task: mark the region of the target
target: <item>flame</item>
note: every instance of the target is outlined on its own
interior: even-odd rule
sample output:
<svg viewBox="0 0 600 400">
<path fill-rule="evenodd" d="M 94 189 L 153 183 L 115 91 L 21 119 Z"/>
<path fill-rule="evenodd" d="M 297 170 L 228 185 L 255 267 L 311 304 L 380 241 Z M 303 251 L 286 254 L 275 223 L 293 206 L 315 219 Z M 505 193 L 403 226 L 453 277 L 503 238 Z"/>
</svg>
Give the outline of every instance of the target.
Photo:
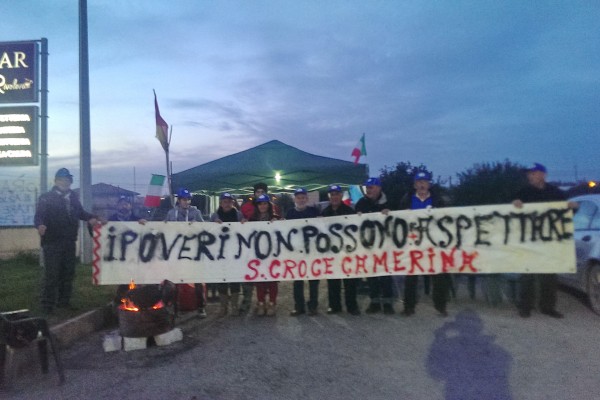
<svg viewBox="0 0 600 400">
<path fill-rule="evenodd" d="M 163 308 L 164 306 L 164 304 L 162 300 L 160 300 L 151 308 L 155 310 L 158 309 Z"/>
<path fill-rule="evenodd" d="M 123 310 L 135 312 L 139 312 L 140 310 L 138 306 L 128 298 L 126 297 L 121 299 L 121 303 L 119 308 Z M 156 310 L 165 307 L 165 305 L 161 299 L 155 305 L 150 308 Z M 136 287 L 133 278 L 130 282 L 129 287 L 128 285 L 129 290 L 134 290 Z"/>
<path fill-rule="evenodd" d="M 120 309 L 130 311 L 136 312 L 140 310 L 139 309 L 131 300 L 127 298 L 120 299 L 122 304 L 119 307 Z"/>
</svg>

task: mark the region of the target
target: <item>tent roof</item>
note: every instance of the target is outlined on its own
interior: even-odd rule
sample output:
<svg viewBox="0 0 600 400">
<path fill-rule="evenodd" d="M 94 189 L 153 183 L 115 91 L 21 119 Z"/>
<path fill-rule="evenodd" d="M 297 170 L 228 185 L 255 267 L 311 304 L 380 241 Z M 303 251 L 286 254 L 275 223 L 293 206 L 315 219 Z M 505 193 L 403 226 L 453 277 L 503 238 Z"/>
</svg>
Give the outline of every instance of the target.
<svg viewBox="0 0 600 400">
<path fill-rule="evenodd" d="M 272 140 L 261 145 L 192 168 L 172 175 L 172 182 L 174 190 L 183 186 L 196 194 L 205 194 L 218 193 L 226 191 L 236 194 L 245 194 L 253 192 L 253 185 L 260 182 L 266 183 L 269 187 L 270 192 L 291 191 L 300 186 L 310 191 L 320 189 L 330 184 L 351 185 L 362 184 L 367 176 L 367 169 L 366 165 L 310 154 L 276 140 Z M 274 177 L 278 172 L 281 177 L 278 183 Z"/>
</svg>

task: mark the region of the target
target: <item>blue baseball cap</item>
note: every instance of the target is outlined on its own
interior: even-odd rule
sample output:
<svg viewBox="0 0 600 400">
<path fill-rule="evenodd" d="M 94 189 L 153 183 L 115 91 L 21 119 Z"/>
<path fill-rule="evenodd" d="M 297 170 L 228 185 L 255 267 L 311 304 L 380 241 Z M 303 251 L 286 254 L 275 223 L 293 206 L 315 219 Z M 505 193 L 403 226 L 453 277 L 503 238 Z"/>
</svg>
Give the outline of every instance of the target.
<svg viewBox="0 0 600 400">
<path fill-rule="evenodd" d="M 221 194 L 220 197 L 221 200 L 226 199 L 233 199 L 233 197 L 230 193 L 226 192 L 225 192 Z"/>
<path fill-rule="evenodd" d="M 308 193 L 306 189 L 304 188 L 299 188 L 294 191 L 294 196 L 298 195 L 299 194 L 306 194 Z"/>
<path fill-rule="evenodd" d="M 56 172 L 55 176 L 55 180 L 57 178 L 68 178 L 71 182 L 72 184 L 73 180 L 73 176 L 72 176 L 67 168 L 61 168 Z"/>
<path fill-rule="evenodd" d="M 420 171 L 421 172 L 417 172 L 414 176 L 414 180 L 415 182 L 421 180 L 430 181 L 431 179 L 430 175 L 426 172 Z"/>
<path fill-rule="evenodd" d="M 532 172 L 541 171 L 539 172 L 547 173 L 547 170 L 545 166 L 539 163 L 533 163 L 533 164 L 525 169 L 526 172 Z"/>
<path fill-rule="evenodd" d="M 118 202 L 119 203 L 124 202 L 128 202 L 126 203 L 132 204 L 132 202 L 130 198 L 126 196 L 123 195 L 119 197 Z"/>
<path fill-rule="evenodd" d="M 270 202 L 270 199 L 268 195 L 264 194 L 262 194 L 256 198 L 255 203 L 268 202 Z"/>
<path fill-rule="evenodd" d="M 341 186 L 333 184 L 328 187 L 328 191 L 329 193 L 334 192 L 342 192 L 342 190 Z"/>
<path fill-rule="evenodd" d="M 180 198 L 187 198 L 191 199 L 192 197 L 192 195 L 189 190 L 184 188 L 180 188 L 177 193 L 177 197 Z"/>
<path fill-rule="evenodd" d="M 381 188 L 381 182 L 379 178 L 375 177 L 371 177 L 367 179 L 367 180 L 364 184 L 364 186 L 380 186 Z"/>
</svg>

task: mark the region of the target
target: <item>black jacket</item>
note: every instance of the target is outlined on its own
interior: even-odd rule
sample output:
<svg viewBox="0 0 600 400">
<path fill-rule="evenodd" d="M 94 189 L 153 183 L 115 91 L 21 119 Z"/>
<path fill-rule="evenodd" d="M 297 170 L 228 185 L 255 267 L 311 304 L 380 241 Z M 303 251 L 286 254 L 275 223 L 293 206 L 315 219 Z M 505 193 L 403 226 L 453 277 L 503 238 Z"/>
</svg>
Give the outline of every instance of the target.
<svg viewBox="0 0 600 400">
<path fill-rule="evenodd" d="M 321 215 L 324 217 L 328 217 L 342 215 L 349 215 L 356 214 L 356 211 L 351 207 L 343 203 L 335 210 L 334 211 L 330 204 L 322 211 Z"/>
<path fill-rule="evenodd" d="M 40 196 L 34 218 L 34 224 L 37 229 L 41 224 L 47 227 L 45 234 L 41 238 L 42 244 L 56 242 L 64 240 L 71 241 L 76 241 L 79 227 L 79 220 L 88 221 L 96 216 L 84 210 L 75 192 L 71 191 L 63 194 L 55 185 L 50 191 Z"/>
<path fill-rule="evenodd" d="M 525 203 L 532 202 L 543 202 L 560 201 L 568 199 L 564 192 L 557 187 L 546 183 L 543 189 L 539 189 L 531 185 L 528 185 L 524 187 L 516 194 L 515 199 L 518 199 Z"/>
<path fill-rule="evenodd" d="M 356 212 L 366 213 L 379 212 L 385 209 L 389 209 L 386 195 L 382 192 L 380 197 L 374 201 L 367 197 L 363 197 L 356 203 L 355 208 Z"/>
</svg>

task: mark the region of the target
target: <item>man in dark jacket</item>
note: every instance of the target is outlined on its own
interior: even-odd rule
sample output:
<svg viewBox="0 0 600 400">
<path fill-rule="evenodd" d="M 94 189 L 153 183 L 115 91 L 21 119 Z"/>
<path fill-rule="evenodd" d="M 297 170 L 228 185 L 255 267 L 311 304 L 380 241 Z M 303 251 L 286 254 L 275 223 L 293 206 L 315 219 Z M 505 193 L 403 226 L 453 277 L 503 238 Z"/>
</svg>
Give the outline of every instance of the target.
<svg viewBox="0 0 600 400">
<path fill-rule="evenodd" d="M 319 279 L 308 280 L 309 292 L 309 301 L 305 303 L 304 286 L 304 280 L 298 280 L 293 282 L 293 286 L 294 308 L 290 315 L 297 316 L 304 314 L 306 312 L 305 305 L 308 308 L 309 315 L 317 315 Z M 317 208 L 312 206 L 308 206 L 308 191 L 304 188 L 297 188 L 294 193 L 294 199 L 295 207 L 287 211 L 286 216 L 287 220 L 314 218 L 319 216 L 319 212 Z"/>
<path fill-rule="evenodd" d="M 556 310 L 557 292 L 557 278 L 556 274 L 521 274 L 519 281 L 519 300 L 517 305 L 519 310 L 519 315 L 525 318 L 530 317 L 531 311 L 534 307 L 535 295 L 535 280 L 539 280 L 539 304 L 540 312 L 554 318 L 563 318 L 562 314 Z M 546 177 L 547 169 L 541 164 L 535 162 L 532 166 L 525 170 L 528 184 L 517 193 L 513 202 L 514 207 L 521 208 L 526 202 L 546 202 L 566 200 L 566 195 L 558 188 L 546 182 Z M 577 203 L 569 202 L 569 208 L 577 208 Z"/>
<path fill-rule="evenodd" d="M 399 209 L 404 210 L 408 209 L 413 210 L 444 207 L 442 201 L 430 192 L 431 182 L 431 178 L 427 172 L 417 172 L 414 177 L 414 192 L 403 197 L 400 202 Z M 435 309 L 439 312 L 441 316 L 447 316 L 446 306 L 448 297 L 451 278 L 449 274 L 440 274 L 432 276 L 433 288 L 433 293 L 432 295 Z M 414 314 L 417 301 L 417 297 L 418 275 L 408 275 L 405 279 L 404 304 L 403 316 L 410 316 Z"/>
<path fill-rule="evenodd" d="M 143 225 L 147 222 L 144 218 L 139 218 L 133 211 L 133 205 L 131 199 L 125 196 L 120 196 L 120 197 L 117 203 L 117 212 L 110 216 L 109 221 L 116 221 L 127 222 L 136 221 Z"/>
<path fill-rule="evenodd" d="M 391 276 L 379 276 L 367 278 L 369 288 L 370 304 L 365 313 L 376 313 L 382 311 L 386 314 L 394 314 L 393 301 L 393 281 Z M 385 215 L 389 210 L 386 194 L 382 192 L 381 181 L 375 177 L 371 177 L 365 182 L 366 190 L 366 195 L 357 202 L 355 209 L 358 214 L 366 213 L 383 212 Z"/>
<path fill-rule="evenodd" d="M 65 308 L 69 307 L 72 293 L 72 283 L 75 275 L 76 255 L 76 243 L 78 235 L 79 221 L 86 221 L 92 226 L 98 223 L 96 216 L 84 210 L 75 193 L 70 188 L 74 178 L 66 168 L 60 168 L 55 175 L 55 184 L 50 191 L 40 196 L 34 219 L 34 224 L 41 238 L 41 243 L 43 259 L 42 263 L 44 273 L 41 296 L 42 311 L 47 314 L 51 313 L 55 306 Z"/>
<path fill-rule="evenodd" d="M 357 301 L 357 287 L 358 279 L 352 278 L 347 279 L 327 279 L 328 291 L 328 295 L 329 307 L 327 311 L 328 314 L 335 314 L 342 311 L 341 298 L 341 292 L 342 280 L 344 285 L 344 295 L 347 312 L 353 315 L 360 315 L 360 312 Z M 342 188 L 338 185 L 330 185 L 328 189 L 329 200 L 329 204 L 321 213 L 322 217 L 327 217 L 347 215 L 351 215 L 356 213 L 354 209 L 343 202 Z"/>
</svg>

